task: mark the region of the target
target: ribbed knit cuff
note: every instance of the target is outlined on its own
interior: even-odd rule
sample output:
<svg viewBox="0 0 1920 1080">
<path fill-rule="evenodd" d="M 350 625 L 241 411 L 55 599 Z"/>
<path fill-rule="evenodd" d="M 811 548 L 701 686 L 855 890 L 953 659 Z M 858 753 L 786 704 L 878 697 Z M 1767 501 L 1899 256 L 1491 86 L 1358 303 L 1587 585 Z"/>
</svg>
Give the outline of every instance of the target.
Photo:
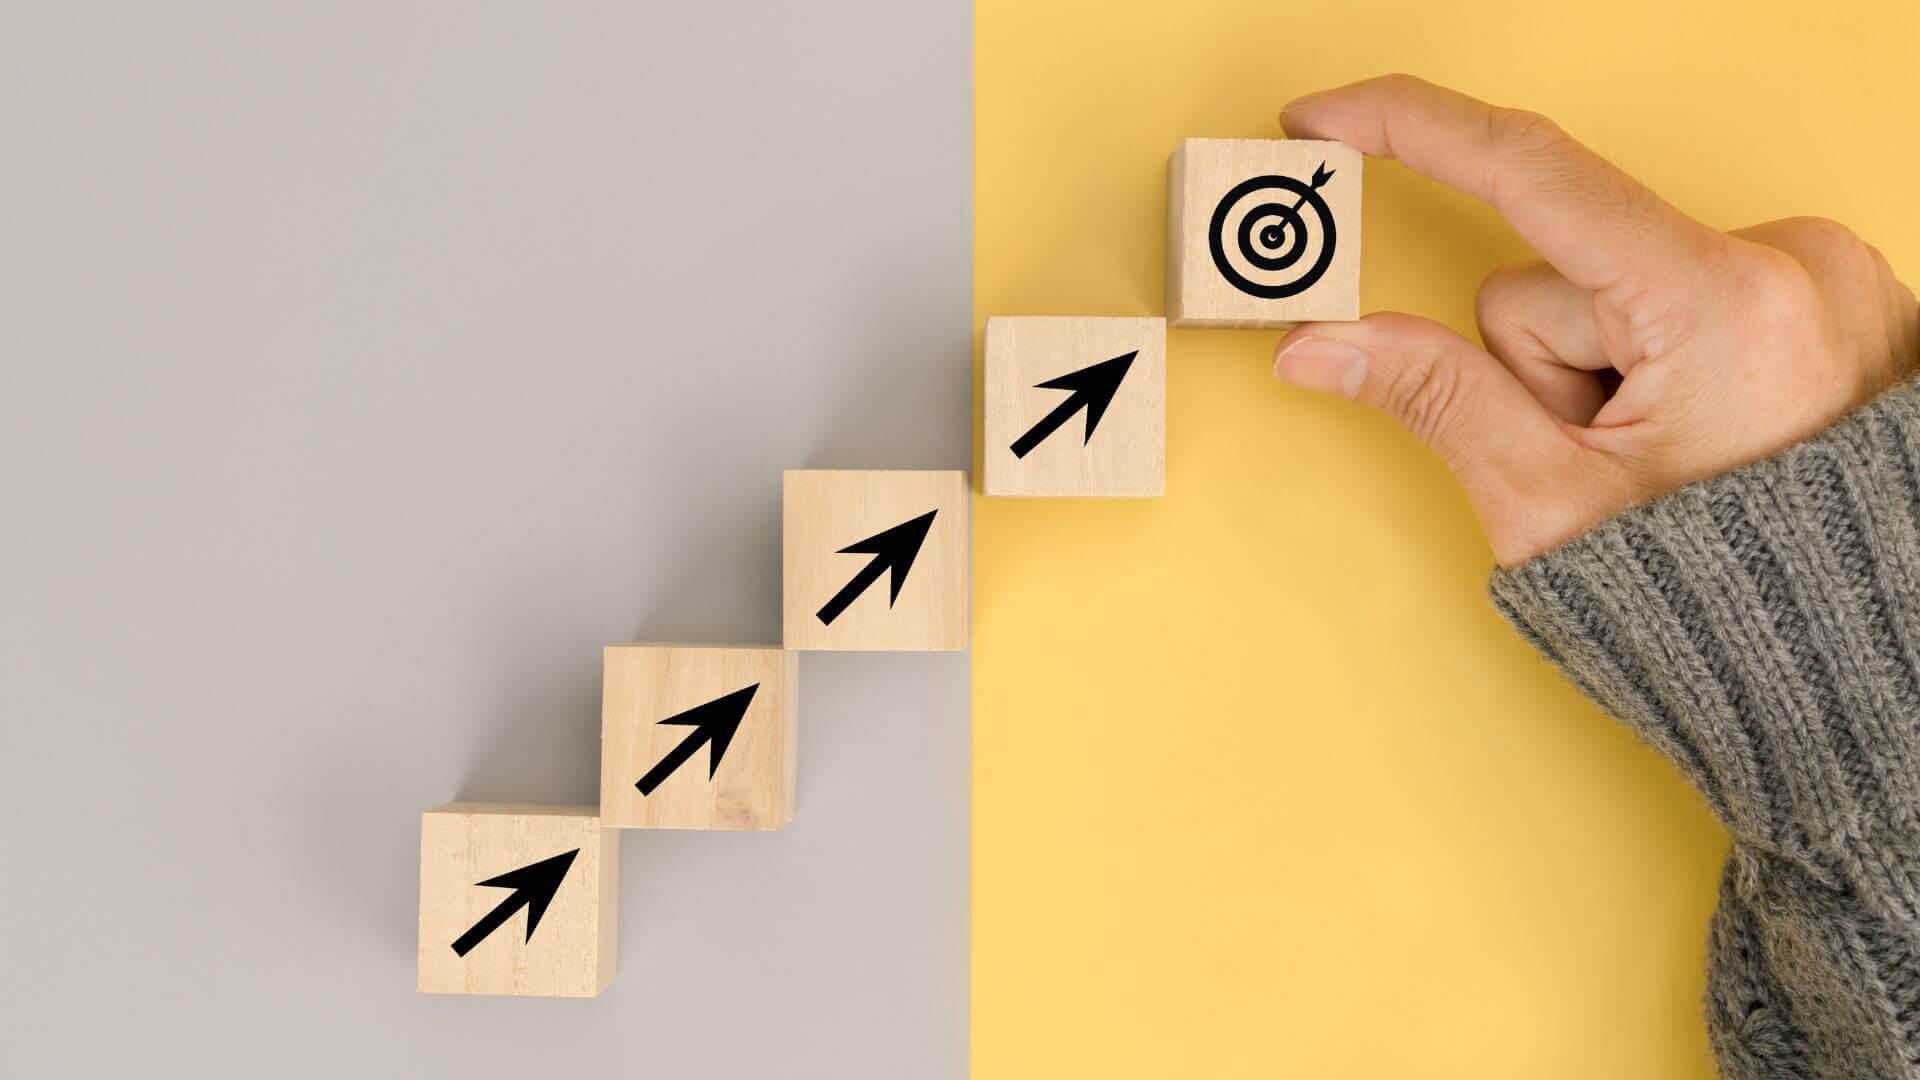
<svg viewBox="0 0 1920 1080">
<path fill-rule="evenodd" d="M 1511 572 L 1495 572 L 1489 590 L 1500 611 L 1583 691 L 1678 764 L 1741 842 L 1797 860 L 1820 879 L 1851 884 L 1910 919 L 1920 886 L 1920 561 L 1920 383 L 1896 388 L 1818 436 L 1768 459 L 1633 509 Z"/>
</svg>

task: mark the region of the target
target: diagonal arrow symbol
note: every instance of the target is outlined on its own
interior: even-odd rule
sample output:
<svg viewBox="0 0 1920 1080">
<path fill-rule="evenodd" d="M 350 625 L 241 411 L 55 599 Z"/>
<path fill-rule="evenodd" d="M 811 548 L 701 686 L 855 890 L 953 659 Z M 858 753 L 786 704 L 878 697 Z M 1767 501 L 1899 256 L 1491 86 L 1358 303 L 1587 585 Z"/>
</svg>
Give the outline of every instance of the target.
<svg viewBox="0 0 1920 1080">
<path fill-rule="evenodd" d="M 937 514 L 936 509 L 840 549 L 840 554 L 870 554 L 875 557 L 817 612 L 817 618 L 825 625 L 829 625 L 860 595 L 891 568 L 892 574 L 888 604 L 892 606 L 898 595 Z"/>
<path fill-rule="evenodd" d="M 1317 191 L 1329 181 L 1336 171 L 1327 169 L 1324 160 L 1315 170 L 1309 186 L 1311 191 Z M 1262 242 L 1271 247 L 1278 247 L 1285 230 L 1285 225 L 1269 225 L 1262 233 Z M 1297 198 L 1291 209 L 1297 213 L 1306 203 L 1308 197 L 1304 194 Z"/>
<path fill-rule="evenodd" d="M 1035 388 L 1068 390 L 1070 395 L 1010 445 L 1015 458 L 1023 458 L 1082 409 L 1087 410 L 1083 446 L 1090 440 L 1137 354 L 1136 350 L 1037 384 Z"/>
<path fill-rule="evenodd" d="M 657 724 L 688 726 L 694 729 L 635 784 L 643 796 L 651 795 L 667 778 L 688 761 L 702 745 L 711 744 L 709 756 L 709 780 L 713 777 L 759 686 L 755 684 L 661 720 Z"/>
<path fill-rule="evenodd" d="M 523 906 L 527 909 L 526 941 L 529 941 L 579 852 L 577 848 L 479 882 L 475 886 L 513 889 L 515 891 L 478 921 L 452 944 L 453 951 L 463 957 L 501 926 Z"/>
</svg>

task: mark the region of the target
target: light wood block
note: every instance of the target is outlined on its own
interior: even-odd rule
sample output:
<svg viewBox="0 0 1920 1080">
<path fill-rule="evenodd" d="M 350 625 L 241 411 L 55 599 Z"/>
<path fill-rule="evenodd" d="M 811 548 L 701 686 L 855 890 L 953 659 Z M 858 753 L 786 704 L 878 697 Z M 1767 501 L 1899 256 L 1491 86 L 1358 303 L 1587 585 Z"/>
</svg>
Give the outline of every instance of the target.
<svg viewBox="0 0 1920 1080">
<path fill-rule="evenodd" d="M 1351 147 L 1332 141 L 1187 139 L 1170 159 L 1168 186 L 1167 312 L 1175 327 L 1284 327 L 1297 322 L 1358 319 L 1362 155 Z"/>
<path fill-rule="evenodd" d="M 969 521 L 967 481 L 962 471 L 788 470 L 783 483 L 784 646 L 804 650 L 959 650 L 966 646 L 968 628 Z"/>
<path fill-rule="evenodd" d="M 588 997 L 598 995 L 614 978 L 617 940 L 618 833 L 603 829 L 595 807 L 452 802 L 422 816 L 418 958 L 418 990 L 429 993 Z"/>
<path fill-rule="evenodd" d="M 1166 322 L 1163 318 L 998 316 L 987 319 L 985 347 L 985 493 L 989 495 L 1071 496 L 1160 496 L 1165 490 Z"/>
<path fill-rule="evenodd" d="M 797 676 L 796 654 L 777 647 L 750 647 L 625 644 L 605 648 L 601 766 L 601 816 L 604 826 L 619 828 L 779 829 L 790 821 L 794 810 Z"/>
</svg>

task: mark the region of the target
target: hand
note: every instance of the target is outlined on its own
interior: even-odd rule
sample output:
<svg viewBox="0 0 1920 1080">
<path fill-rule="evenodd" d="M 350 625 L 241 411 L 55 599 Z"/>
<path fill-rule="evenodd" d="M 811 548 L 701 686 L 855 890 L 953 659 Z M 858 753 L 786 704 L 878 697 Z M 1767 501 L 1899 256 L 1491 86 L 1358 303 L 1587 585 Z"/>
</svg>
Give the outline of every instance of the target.
<svg viewBox="0 0 1920 1080">
<path fill-rule="evenodd" d="M 1879 253 L 1837 223 L 1793 218 L 1725 234 L 1692 220 L 1537 114 L 1495 107 L 1407 76 L 1386 76 L 1296 100 L 1280 116 L 1289 136 L 1339 140 L 1477 197 L 1494 206 L 1544 260 L 1501 269 L 1482 283 L 1476 309 L 1484 349 L 1433 320 L 1383 311 L 1351 323 L 1302 324 L 1276 348 L 1275 375 L 1294 385 L 1344 395 L 1387 413 L 1439 454 L 1462 482 L 1501 566 L 1512 568 L 1630 507 L 1804 440 L 1889 385 L 1920 359 L 1920 309 Z"/>
</svg>

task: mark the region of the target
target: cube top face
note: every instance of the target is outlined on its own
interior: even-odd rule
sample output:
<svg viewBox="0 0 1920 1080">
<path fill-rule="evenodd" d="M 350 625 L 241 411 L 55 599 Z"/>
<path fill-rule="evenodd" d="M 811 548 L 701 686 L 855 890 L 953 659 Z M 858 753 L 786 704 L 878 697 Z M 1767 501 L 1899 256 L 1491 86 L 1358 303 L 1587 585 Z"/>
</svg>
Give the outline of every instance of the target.
<svg viewBox="0 0 1920 1080">
<path fill-rule="evenodd" d="M 601 828 L 596 808 L 453 802 L 422 815 L 418 990 L 427 993 L 594 997 L 611 982 L 615 970 L 618 861 L 617 835 Z"/>
<path fill-rule="evenodd" d="M 796 655 L 780 648 L 627 644 L 606 647 L 604 658 L 601 800 L 601 823 L 616 828 L 777 829 L 791 821 L 794 805 L 797 679 Z"/>
<path fill-rule="evenodd" d="M 962 471 L 790 470 L 783 477 L 783 618 L 785 647 L 803 650 L 959 650 L 967 641 L 969 552 L 968 487 Z"/>
<path fill-rule="evenodd" d="M 1169 162 L 1167 298 L 1169 320 L 1177 327 L 1280 327 L 1303 321 L 1358 319 L 1359 310 L 1361 155 L 1351 147 L 1332 141 L 1188 139 Z"/>
<path fill-rule="evenodd" d="M 1095 317 L 995 317 L 987 319 L 985 353 L 985 493 L 991 495 L 1078 496 L 1160 496 L 1165 490 L 1166 322 L 1163 318 Z"/>
</svg>

